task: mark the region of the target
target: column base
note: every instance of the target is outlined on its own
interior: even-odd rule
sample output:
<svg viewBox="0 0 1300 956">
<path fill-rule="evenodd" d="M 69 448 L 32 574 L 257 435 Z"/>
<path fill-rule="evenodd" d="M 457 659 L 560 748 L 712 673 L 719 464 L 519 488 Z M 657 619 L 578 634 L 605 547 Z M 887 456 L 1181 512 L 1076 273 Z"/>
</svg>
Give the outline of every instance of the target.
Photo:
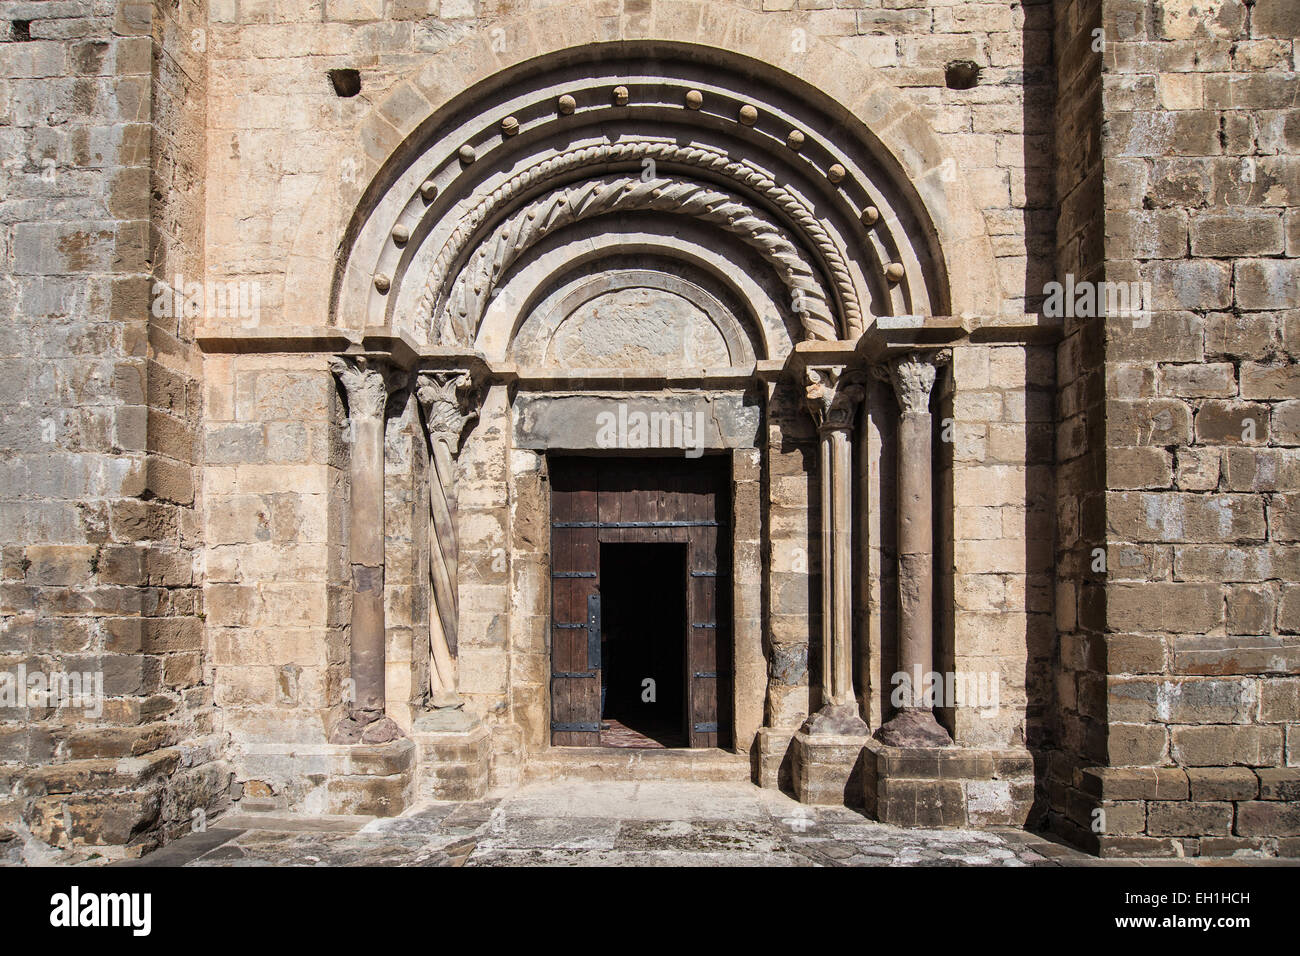
<svg viewBox="0 0 1300 956">
<path fill-rule="evenodd" d="M 1027 750 L 976 750 L 951 746 L 928 748 L 894 748 L 872 739 L 863 750 L 863 804 L 868 814 L 883 823 L 905 827 L 949 827 L 1024 826 L 1032 809 L 1035 785 L 1032 757 Z"/>
<path fill-rule="evenodd" d="M 932 748 L 952 746 L 952 739 L 948 731 L 939 724 L 932 711 L 927 708 L 912 707 L 901 709 L 875 733 L 875 738 L 887 746 L 901 748 Z"/>
<path fill-rule="evenodd" d="M 381 713 L 362 711 L 355 711 L 342 719 L 333 727 L 328 739 L 331 744 L 356 744 L 379 745 L 403 738 L 405 734 L 394 721 Z"/>
<path fill-rule="evenodd" d="M 827 704 L 820 710 L 807 718 L 801 728 L 801 732 L 808 735 L 855 736 L 869 736 L 869 728 L 860 715 L 856 703 L 850 704 Z"/>
<path fill-rule="evenodd" d="M 836 735 L 827 733 L 813 734 L 801 730 L 794 735 L 792 749 L 794 794 L 801 803 L 813 805 L 861 806 L 864 789 L 862 782 L 862 755 L 868 740 L 864 727 L 863 734 Z"/>
<path fill-rule="evenodd" d="M 419 752 L 417 791 L 422 798 L 449 801 L 467 801 L 480 799 L 487 793 L 491 760 L 491 733 L 487 727 L 457 709 L 423 715 L 415 721 L 413 736 Z"/>
</svg>

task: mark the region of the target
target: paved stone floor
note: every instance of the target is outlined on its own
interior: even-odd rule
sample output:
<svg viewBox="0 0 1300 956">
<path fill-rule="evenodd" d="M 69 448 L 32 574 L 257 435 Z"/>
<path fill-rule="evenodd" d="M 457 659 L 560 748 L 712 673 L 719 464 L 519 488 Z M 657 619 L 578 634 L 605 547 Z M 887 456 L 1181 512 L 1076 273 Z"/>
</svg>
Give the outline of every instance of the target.
<svg viewBox="0 0 1300 956">
<path fill-rule="evenodd" d="M 415 808 L 399 818 L 312 817 L 248 814 L 217 820 L 205 833 L 193 834 L 131 865 L 252 866 L 270 865 L 517 866 L 595 865 L 600 866 L 903 866 L 907 865 L 1008 866 L 1112 865 L 1039 837 L 1016 830 L 908 830 L 879 824 L 845 808 L 807 808 L 783 795 L 742 783 L 566 782 L 528 784 L 503 798 L 470 803 L 435 803 Z M 1127 865 L 1166 865 L 1172 861 L 1149 861 L 1122 861 Z"/>
</svg>

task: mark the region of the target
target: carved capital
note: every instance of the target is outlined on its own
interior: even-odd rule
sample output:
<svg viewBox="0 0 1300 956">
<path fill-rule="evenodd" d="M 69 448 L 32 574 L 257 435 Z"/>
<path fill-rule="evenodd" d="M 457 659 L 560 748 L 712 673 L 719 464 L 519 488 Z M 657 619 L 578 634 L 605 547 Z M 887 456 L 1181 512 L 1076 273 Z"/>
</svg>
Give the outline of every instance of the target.
<svg viewBox="0 0 1300 956">
<path fill-rule="evenodd" d="M 423 411 L 429 442 L 442 442 L 454 457 L 458 454 L 466 425 L 477 419 L 480 399 L 479 389 L 470 372 L 462 370 L 419 372 L 417 376 L 416 395 Z"/>
<path fill-rule="evenodd" d="M 900 409 L 903 413 L 928 412 L 930 396 L 936 380 L 938 367 L 947 363 L 952 356 L 949 349 L 910 353 L 895 359 L 883 368 L 876 368 L 874 372 L 878 378 L 891 383 Z"/>
<path fill-rule="evenodd" d="M 846 372 L 842 366 L 818 366 L 806 368 L 805 396 L 809 411 L 820 430 L 851 429 L 857 408 L 865 393 L 857 375 L 851 372 Z"/>
<path fill-rule="evenodd" d="M 347 395 L 349 416 L 382 418 L 390 392 L 401 385 L 401 374 L 388 363 L 365 356 L 343 356 L 330 359 L 330 368 L 342 385 Z"/>
</svg>

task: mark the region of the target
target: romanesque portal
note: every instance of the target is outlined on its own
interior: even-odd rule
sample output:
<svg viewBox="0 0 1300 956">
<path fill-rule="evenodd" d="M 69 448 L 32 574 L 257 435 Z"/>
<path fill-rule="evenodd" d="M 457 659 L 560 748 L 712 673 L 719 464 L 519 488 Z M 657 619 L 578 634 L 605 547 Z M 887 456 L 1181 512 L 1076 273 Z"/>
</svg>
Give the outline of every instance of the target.
<svg viewBox="0 0 1300 956">
<path fill-rule="evenodd" d="M 1022 404 L 1051 331 L 1037 316 L 993 312 L 994 267 L 961 190 L 940 168 L 914 174 L 842 103 L 757 61 L 697 44 L 642 42 L 542 56 L 469 87 L 420 125 L 376 172 L 348 227 L 329 297 L 329 333 L 284 331 L 265 347 L 333 370 L 347 424 L 337 481 L 345 575 L 335 581 L 348 647 L 324 672 L 325 708 L 303 709 L 304 733 L 332 746 L 414 747 L 412 792 L 463 797 L 527 773 L 530 758 L 570 746 L 712 747 L 752 758 L 741 773 L 814 802 L 848 802 L 900 823 L 1025 823 L 1035 788 L 1026 735 L 1028 648 L 1023 636 L 972 647 L 954 644 L 949 575 L 935 574 L 935 540 L 951 540 L 951 517 L 935 507 L 967 493 L 934 413 L 960 404 L 950 366 L 1018 363 Z M 311 803 L 285 768 L 278 726 L 245 757 L 271 790 Z M 1022 480 L 999 500 L 1044 534 L 1033 487 Z M 932 753 L 933 769 L 897 771 L 894 754 Z M 932 676 L 945 670 L 998 700 L 955 699 L 958 680 Z M 682 544 L 685 553 L 625 551 L 615 544 Z M 267 338 L 230 335 L 228 347 L 246 355 Z M 1025 447 L 1004 466 L 1033 474 Z M 619 561 L 633 561 L 632 584 L 617 586 Z M 652 610 L 679 606 L 677 617 L 651 618 Z M 1021 558 L 1007 573 L 1033 574 Z"/>
<path fill-rule="evenodd" d="M 903 826 L 1040 826 L 1102 856 L 1300 856 L 1300 566 L 1298 434 L 1296 7 L 1292 0 L 836 4 L 798 0 L 279 0 L 13 0 L 0 16 L 0 315 L 9 334 L 0 359 L 0 859 L 144 855 L 225 811 L 396 816 L 428 799 L 468 800 L 547 778 L 745 781 Z"/>
</svg>

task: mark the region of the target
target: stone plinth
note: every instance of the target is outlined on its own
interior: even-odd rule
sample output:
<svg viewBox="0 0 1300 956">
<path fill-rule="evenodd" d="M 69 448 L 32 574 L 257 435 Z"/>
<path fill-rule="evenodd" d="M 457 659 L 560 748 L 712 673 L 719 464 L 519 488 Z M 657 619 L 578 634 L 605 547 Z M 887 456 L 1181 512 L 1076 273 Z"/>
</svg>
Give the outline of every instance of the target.
<svg viewBox="0 0 1300 956">
<path fill-rule="evenodd" d="M 460 801 L 481 799 L 488 789 L 491 752 L 491 733 L 482 723 L 461 729 L 424 729 L 418 720 L 413 735 L 419 754 L 418 793 L 422 798 Z"/>
<path fill-rule="evenodd" d="M 385 744 L 341 746 L 331 756 L 332 772 L 327 783 L 326 814 L 357 814 L 387 817 L 399 815 L 413 803 L 416 747 L 407 739 L 398 739 Z"/>
<path fill-rule="evenodd" d="M 864 808 L 882 823 L 910 827 L 974 827 L 1000 825 L 1024 826 L 1034 798 L 1033 760 L 1027 750 L 979 750 L 956 747 L 894 749 L 873 739 L 864 747 L 861 779 Z"/>
<path fill-rule="evenodd" d="M 244 812 L 286 811 L 310 814 L 397 816 L 412 804 L 414 793 L 416 747 L 410 740 L 401 738 L 381 744 L 244 744 L 236 762 L 238 779 L 244 784 L 244 796 L 238 807 Z"/>
<path fill-rule="evenodd" d="M 862 755 L 869 738 L 865 735 L 808 734 L 801 730 L 794 735 L 792 753 L 794 794 L 801 803 L 816 805 L 839 805 L 862 806 Z"/>
<path fill-rule="evenodd" d="M 794 793 L 793 756 L 792 741 L 796 731 L 791 729 L 763 727 L 759 729 L 755 743 L 757 754 L 757 781 L 759 786 L 770 789 L 777 789 L 790 793 Z"/>
</svg>

